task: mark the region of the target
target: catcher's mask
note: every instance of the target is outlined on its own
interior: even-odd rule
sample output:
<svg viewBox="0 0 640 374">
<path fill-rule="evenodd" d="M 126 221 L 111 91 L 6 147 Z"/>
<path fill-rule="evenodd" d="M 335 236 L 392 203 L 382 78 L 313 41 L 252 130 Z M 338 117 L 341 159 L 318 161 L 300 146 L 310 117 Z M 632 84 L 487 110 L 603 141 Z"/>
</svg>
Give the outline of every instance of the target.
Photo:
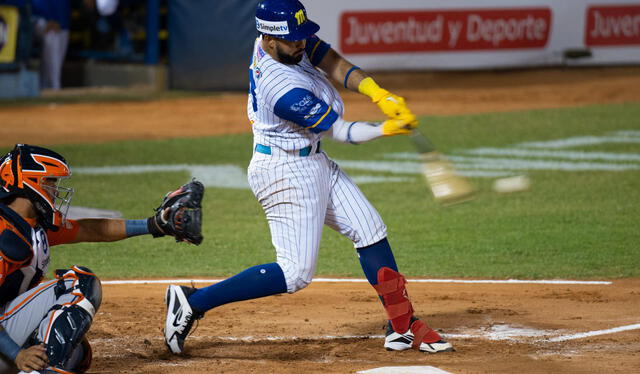
<svg viewBox="0 0 640 374">
<path fill-rule="evenodd" d="M 0 199 L 12 196 L 23 197 L 29 199 L 33 205 L 38 215 L 38 222 L 46 229 L 56 231 L 66 217 L 73 192 L 72 188 L 60 186 L 62 182 L 71 176 L 71 171 L 65 159 L 57 153 L 45 148 L 23 144 L 17 144 L 13 150 L 0 159 Z"/>
</svg>

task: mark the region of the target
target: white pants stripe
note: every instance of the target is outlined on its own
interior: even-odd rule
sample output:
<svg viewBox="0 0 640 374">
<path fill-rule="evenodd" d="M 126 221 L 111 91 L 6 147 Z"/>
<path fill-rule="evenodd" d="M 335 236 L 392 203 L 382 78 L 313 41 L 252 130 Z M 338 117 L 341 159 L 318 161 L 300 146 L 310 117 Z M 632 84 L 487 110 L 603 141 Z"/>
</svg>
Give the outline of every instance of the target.
<svg viewBox="0 0 640 374">
<path fill-rule="evenodd" d="M 324 223 L 351 240 L 356 248 L 364 247 L 375 243 L 387 236 L 386 227 L 378 213 L 355 184 L 324 152 L 318 153 L 313 152 L 307 157 L 300 156 L 294 151 L 288 152 L 272 147 L 272 155 L 255 152 L 248 170 L 249 183 L 255 195 L 265 211 L 271 232 L 272 242 L 277 252 L 277 261 L 284 271 L 288 292 L 292 293 L 305 287 L 311 282 L 317 266 L 318 252 Z"/>
</svg>

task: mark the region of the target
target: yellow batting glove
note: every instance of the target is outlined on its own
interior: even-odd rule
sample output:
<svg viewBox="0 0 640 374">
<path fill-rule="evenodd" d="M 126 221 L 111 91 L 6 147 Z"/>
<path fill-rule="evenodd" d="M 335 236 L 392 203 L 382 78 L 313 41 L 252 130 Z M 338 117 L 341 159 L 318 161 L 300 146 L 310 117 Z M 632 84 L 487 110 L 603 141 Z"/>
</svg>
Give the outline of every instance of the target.
<svg viewBox="0 0 640 374">
<path fill-rule="evenodd" d="M 416 117 L 412 114 L 401 117 L 397 119 L 390 119 L 383 122 L 382 127 L 382 134 L 385 136 L 403 135 L 407 135 L 411 134 L 412 130 L 418 126 L 418 121 Z"/>
<path fill-rule="evenodd" d="M 405 103 L 404 98 L 398 96 L 388 92 L 389 93 L 376 103 L 384 114 L 391 118 L 397 118 L 411 114 L 410 110 L 408 108 Z"/>
<path fill-rule="evenodd" d="M 391 119 L 397 119 L 404 116 L 412 115 L 411 111 L 407 107 L 403 98 L 391 93 L 384 89 L 380 88 L 377 84 L 371 77 L 366 77 L 360 84 L 358 88 L 359 92 L 371 98 L 372 102 L 376 103 L 384 114 Z"/>
</svg>

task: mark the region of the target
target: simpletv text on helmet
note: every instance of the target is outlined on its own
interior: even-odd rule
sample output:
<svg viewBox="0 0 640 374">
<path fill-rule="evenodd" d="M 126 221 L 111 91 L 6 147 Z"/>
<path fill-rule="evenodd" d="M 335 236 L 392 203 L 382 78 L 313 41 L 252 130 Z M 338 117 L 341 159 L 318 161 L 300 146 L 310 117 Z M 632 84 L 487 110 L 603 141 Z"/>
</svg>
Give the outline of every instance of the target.
<svg viewBox="0 0 640 374">
<path fill-rule="evenodd" d="M 281 31 L 288 32 L 288 26 L 282 25 L 277 26 L 275 25 L 269 25 L 262 23 L 258 21 L 257 24 L 258 29 L 262 31 L 275 32 L 279 32 Z"/>
</svg>

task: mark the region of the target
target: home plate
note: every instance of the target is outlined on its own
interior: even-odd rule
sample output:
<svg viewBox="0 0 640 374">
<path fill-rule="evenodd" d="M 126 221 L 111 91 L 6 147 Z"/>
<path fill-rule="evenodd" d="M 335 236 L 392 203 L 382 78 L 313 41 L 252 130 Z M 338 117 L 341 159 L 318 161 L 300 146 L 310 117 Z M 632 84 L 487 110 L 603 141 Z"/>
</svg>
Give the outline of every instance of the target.
<svg viewBox="0 0 640 374">
<path fill-rule="evenodd" d="M 451 373 L 437 368 L 432 366 L 392 366 L 388 367 L 382 367 L 361 371 L 356 372 L 362 374 L 451 374 Z"/>
</svg>

